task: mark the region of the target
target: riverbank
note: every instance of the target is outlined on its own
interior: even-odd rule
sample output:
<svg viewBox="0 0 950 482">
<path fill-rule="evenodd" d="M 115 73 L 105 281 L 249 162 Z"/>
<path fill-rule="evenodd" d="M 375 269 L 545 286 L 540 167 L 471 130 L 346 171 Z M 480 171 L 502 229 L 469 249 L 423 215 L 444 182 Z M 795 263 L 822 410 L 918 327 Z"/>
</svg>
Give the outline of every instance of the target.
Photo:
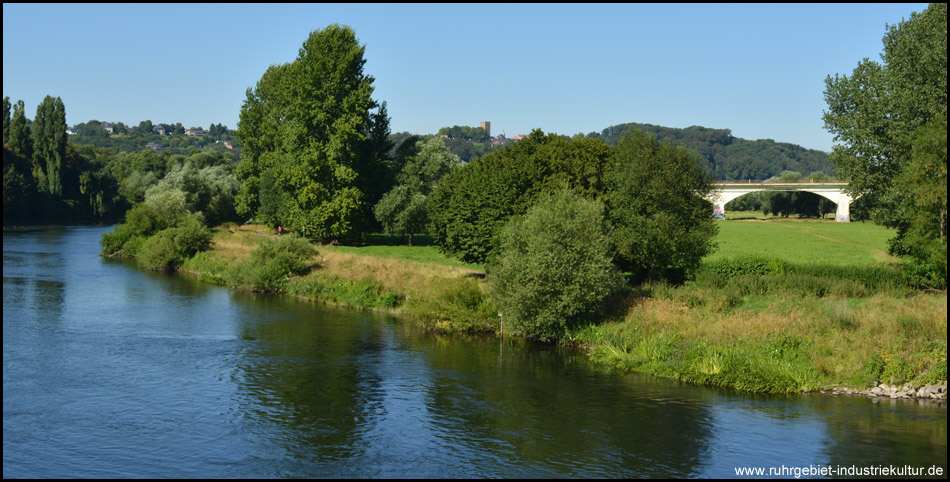
<svg viewBox="0 0 950 482">
<path fill-rule="evenodd" d="M 886 268 L 830 268 L 805 266 L 782 274 L 744 275 L 726 279 L 706 273 L 684 286 L 647 285 L 628 291 L 621 309 L 605 323 L 576 330 L 563 343 L 585 350 L 593 361 L 618 369 L 641 372 L 704 385 L 731 388 L 754 393 L 834 392 L 871 395 L 880 383 L 918 388 L 946 382 L 946 292 L 913 291 L 894 282 Z M 322 246 L 310 272 L 285 280 L 280 293 L 312 302 L 395 314 L 432 331 L 503 334 L 496 309 L 485 294 L 485 283 L 476 270 L 448 262 L 410 260 L 361 254 L 356 250 Z M 186 262 L 180 269 L 217 284 L 228 285 L 223 275 L 232 262 L 246 257 L 267 235 L 264 226 L 233 226 L 215 229 L 214 248 Z M 930 398 L 945 397 L 945 389 L 918 391 Z"/>
</svg>

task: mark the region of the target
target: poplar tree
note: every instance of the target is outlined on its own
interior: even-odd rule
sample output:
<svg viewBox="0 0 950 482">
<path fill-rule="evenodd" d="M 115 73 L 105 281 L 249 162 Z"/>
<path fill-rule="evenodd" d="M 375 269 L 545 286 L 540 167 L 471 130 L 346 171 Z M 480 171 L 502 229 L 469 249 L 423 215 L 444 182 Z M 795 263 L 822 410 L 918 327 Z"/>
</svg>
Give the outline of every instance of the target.
<svg viewBox="0 0 950 482">
<path fill-rule="evenodd" d="M 46 96 L 37 108 L 37 112 L 33 125 L 33 172 L 41 189 L 46 190 L 52 195 L 58 197 L 62 196 L 63 188 L 62 173 L 66 156 L 66 132 L 65 109 L 63 102 L 59 97 Z"/>
<path fill-rule="evenodd" d="M 3 141 L 4 145 L 9 144 L 10 136 L 11 112 L 11 105 L 10 100 L 8 96 L 4 96 L 3 101 Z"/>
<path fill-rule="evenodd" d="M 9 144 L 12 151 L 19 156 L 29 161 L 32 159 L 33 151 L 33 143 L 29 125 L 25 115 L 25 108 L 23 100 L 19 100 L 13 108 L 13 113 L 10 127 Z"/>
</svg>

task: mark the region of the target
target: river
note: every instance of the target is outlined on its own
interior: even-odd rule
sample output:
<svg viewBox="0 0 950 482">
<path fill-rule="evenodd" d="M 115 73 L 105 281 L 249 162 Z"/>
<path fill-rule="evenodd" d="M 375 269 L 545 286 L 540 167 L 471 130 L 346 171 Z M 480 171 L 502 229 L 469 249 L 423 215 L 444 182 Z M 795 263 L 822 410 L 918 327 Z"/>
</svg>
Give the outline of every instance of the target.
<svg viewBox="0 0 950 482">
<path fill-rule="evenodd" d="M 230 290 L 201 283 L 190 276 L 140 271 L 131 263 L 98 257 L 100 235 L 112 227 L 27 227 L 3 230 L 3 478 L 237 478 L 330 477 L 334 478 L 737 477 L 736 468 L 771 469 L 784 476 L 819 475 L 820 468 L 855 470 L 947 470 L 947 407 L 900 400 L 873 401 L 863 397 L 801 396 L 757 396 L 599 369 L 576 352 L 495 338 L 439 336 L 420 332 L 394 318 Z"/>
</svg>

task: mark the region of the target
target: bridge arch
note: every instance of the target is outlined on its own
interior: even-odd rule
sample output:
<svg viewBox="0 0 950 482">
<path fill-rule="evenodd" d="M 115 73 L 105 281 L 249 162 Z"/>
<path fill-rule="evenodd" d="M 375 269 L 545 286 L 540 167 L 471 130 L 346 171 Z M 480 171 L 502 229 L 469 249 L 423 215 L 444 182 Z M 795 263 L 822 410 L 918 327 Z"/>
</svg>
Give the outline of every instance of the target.
<svg viewBox="0 0 950 482">
<path fill-rule="evenodd" d="M 729 202 L 751 192 L 773 191 L 803 191 L 813 193 L 828 199 L 837 205 L 835 218 L 836 222 L 850 222 L 850 205 L 853 199 L 844 189 L 847 183 L 780 183 L 768 184 L 716 183 L 708 198 L 714 204 L 714 218 L 719 219 L 725 219 L 725 205 Z"/>
</svg>

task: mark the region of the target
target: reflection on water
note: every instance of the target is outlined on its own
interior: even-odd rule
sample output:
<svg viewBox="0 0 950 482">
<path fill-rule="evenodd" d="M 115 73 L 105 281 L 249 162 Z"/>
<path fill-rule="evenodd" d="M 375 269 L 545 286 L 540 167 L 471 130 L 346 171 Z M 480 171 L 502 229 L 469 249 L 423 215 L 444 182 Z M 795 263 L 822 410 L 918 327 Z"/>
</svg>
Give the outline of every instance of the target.
<svg viewBox="0 0 950 482">
<path fill-rule="evenodd" d="M 4 477 L 735 477 L 734 466 L 909 464 L 946 467 L 946 409 L 905 402 L 877 404 L 861 398 L 748 396 L 638 376 L 610 373 L 589 365 L 582 355 L 553 348 L 480 337 L 449 337 L 420 333 L 398 320 L 353 311 L 335 310 L 274 297 L 233 292 L 182 276 L 141 272 L 129 263 L 99 258 L 97 242 L 104 228 L 40 228 L 4 233 Z"/>
</svg>

